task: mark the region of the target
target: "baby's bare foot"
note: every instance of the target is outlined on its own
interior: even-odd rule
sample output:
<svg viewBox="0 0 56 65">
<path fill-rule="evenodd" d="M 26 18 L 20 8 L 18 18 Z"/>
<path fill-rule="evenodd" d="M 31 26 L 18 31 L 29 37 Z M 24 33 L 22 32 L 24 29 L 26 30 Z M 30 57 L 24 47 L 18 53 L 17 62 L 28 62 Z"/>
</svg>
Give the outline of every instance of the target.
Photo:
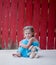
<svg viewBox="0 0 56 65">
<path fill-rule="evenodd" d="M 18 54 L 11 54 L 15 57 L 22 57 Z"/>
</svg>

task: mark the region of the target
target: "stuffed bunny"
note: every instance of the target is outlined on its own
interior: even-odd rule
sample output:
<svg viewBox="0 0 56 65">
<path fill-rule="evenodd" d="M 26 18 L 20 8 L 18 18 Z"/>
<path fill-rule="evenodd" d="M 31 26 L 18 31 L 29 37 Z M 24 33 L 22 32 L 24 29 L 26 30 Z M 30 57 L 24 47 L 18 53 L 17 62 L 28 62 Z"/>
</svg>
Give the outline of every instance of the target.
<svg viewBox="0 0 56 65">
<path fill-rule="evenodd" d="M 39 56 L 38 55 L 38 51 L 39 47 L 31 45 L 29 48 L 29 50 L 30 50 L 32 51 L 28 53 L 28 56 L 31 58 L 38 58 Z"/>
</svg>

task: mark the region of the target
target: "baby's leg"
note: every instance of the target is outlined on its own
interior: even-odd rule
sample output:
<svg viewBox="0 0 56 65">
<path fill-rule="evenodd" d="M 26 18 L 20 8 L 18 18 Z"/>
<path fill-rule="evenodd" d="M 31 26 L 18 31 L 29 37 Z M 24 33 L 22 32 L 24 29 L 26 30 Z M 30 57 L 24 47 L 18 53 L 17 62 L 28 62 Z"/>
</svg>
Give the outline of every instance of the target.
<svg viewBox="0 0 56 65">
<path fill-rule="evenodd" d="M 13 57 L 21 57 L 21 54 L 19 52 L 11 55 L 15 56 Z"/>
</svg>

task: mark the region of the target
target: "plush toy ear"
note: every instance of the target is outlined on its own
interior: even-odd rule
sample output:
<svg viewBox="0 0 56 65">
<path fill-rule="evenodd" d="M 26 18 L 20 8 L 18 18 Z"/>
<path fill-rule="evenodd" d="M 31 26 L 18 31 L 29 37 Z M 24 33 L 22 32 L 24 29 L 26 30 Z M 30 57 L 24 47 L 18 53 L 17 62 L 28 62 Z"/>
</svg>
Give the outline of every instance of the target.
<svg viewBox="0 0 56 65">
<path fill-rule="evenodd" d="M 30 51 L 33 47 L 33 46 L 32 44 L 29 48 Z"/>
<path fill-rule="evenodd" d="M 39 58 L 39 55 L 37 54 L 36 53 L 35 58 Z"/>
<path fill-rule="evenodd" d="M 37 51 L 36 50 L 36 47 L 34 45 L 31 50 L 33 52 Z"/>
<path fill-rule="evenodd" d="M 41 50 L 40 49 L 39 47 L 35 46 L 37 51 Z"/>
</svg>

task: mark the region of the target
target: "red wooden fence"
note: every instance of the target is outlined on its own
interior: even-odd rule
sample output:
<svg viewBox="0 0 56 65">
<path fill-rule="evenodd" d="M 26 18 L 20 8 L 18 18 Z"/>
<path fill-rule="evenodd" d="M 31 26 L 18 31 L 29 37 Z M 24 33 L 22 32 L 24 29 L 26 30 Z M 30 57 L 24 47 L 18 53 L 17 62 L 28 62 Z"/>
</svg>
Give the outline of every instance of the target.
<svg viewBox="0 0 56 65">
<path fill-rule="evenodd" d="M 5 48 L 9 48 L 10 46 L 10 48 L 14 46 L 14 49 L 17 44 L 18 44 L 17 41 L 19 42 L 23 37 L 23 27 L 27 25 L 31 25 L 34 26 L 34 29 L 37 35 L 36 36 L 37 39 L 39 40 L 41 49 L 56 49 L 56 0 L 0 0 L 0 47 Z"/>
</svg>

